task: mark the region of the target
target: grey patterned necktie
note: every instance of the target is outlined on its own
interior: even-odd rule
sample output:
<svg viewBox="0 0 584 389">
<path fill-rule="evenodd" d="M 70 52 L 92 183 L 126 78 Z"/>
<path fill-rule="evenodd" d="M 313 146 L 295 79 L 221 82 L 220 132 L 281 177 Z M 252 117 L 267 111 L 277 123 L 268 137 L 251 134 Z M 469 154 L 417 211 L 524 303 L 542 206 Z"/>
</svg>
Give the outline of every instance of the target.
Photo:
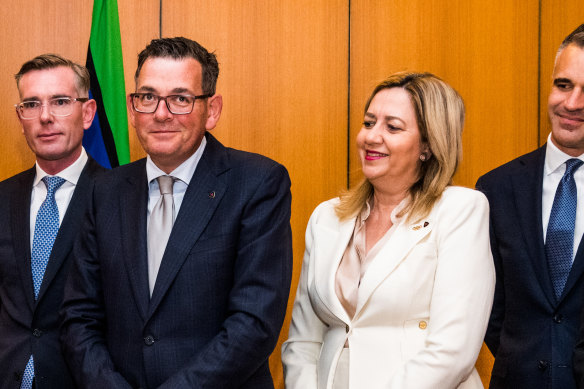
<svg viewBox="0 0 584 389">
<path fill-rule="evenodd" d="M 160 266 L 172 228 L 174 219 L 174 211 L 173 188 L 174 178 L 170 176 L 160 176 L 157 179 L 161 196 L 151 212 L 150 217 L 148 231 L 148 272 L 150 296 L 152 294 Z"/>
</svg>

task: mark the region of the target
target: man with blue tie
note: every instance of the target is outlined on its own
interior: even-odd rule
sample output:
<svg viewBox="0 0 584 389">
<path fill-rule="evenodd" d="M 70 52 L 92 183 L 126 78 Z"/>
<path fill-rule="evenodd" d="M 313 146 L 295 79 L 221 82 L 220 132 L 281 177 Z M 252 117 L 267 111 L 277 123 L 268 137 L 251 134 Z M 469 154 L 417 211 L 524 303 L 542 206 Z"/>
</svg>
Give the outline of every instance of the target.
<svg viewBox="0 0 584 389">
<path fill-rule="evenodd" d="M 290 218 L 290 180 L 284 166 L 265 157 L 225 147 L 209 133 L 218 122 L 222 108 L 222 96 L 215 91 L 219 70 L 216 57 L 196 42 L 185 38 L 154 39 L 139 55 L 135 78 L 136 92 L 127 96 L 130 119 L 148 157 L 113 170 L 96 183 L 91 208 L 74 251 L 74 261 L 66 287 L 63 309 L 63 344 L 78 385 L 84 388 L 238 388 L 261 389 L 273 388 L 268 359 L 276 344 L 286 310 L 291 277 L 292 257 Z"/>
<path fill-rule="evenodd" d="M 552 89 L 548 98 L 548 112 L 551 125 L 551 132 L 545 145 L 486 174 L 478 180 L 477 187 L 488 196 L 491 210 L 491 244 L 497 275 L 497 280 L 494 303 L 485 341 L 495 359 L 489 388 L 531 388 L 576 389 L 572 357 L 580 323 L 580 312 L 584 305 L 584 245 L 581 240 L 584 230 L 584 170 L 582 166 L 584 159 L 584 25 L 581 25 L 564 39 L 558 51 L 554 68 Z"/>
<path fill-rule="evenodd" d="M 0 183 L 0 219 L 4 222 L 0 235 L 0 388 L 74 388 L 71 374 L 65 362 L 60 345 L 58 311 L 62 302 L 65 279 L 70 266 L 70 253 L 87 205 L 95 177 L 105 170 L 89 157 L 82 146 L 83 132 L 91 125 L 96 109 L 95 101 L 88 99 L 89 73 L 84 67 L 57 55 L 45 54 L 26 62 L 15 76 L 20 98 L 16 110 L 27 144 L 36 156 L 35 166 Z"/>
</svg>

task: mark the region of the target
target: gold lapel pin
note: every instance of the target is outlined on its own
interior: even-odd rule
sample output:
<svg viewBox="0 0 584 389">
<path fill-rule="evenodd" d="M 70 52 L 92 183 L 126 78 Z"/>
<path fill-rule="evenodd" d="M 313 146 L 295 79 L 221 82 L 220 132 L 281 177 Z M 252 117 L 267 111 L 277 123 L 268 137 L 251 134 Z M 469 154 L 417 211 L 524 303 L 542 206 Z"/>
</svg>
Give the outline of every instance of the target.
<svg viewBox="0 0 584 389">
<path fill-rule="evenodd" d="M 210 199 L 214 199 L 216 195 L 215 191 L 210 191 L 212 192 L 209 192 L 208 196 Z"/>
</svg>

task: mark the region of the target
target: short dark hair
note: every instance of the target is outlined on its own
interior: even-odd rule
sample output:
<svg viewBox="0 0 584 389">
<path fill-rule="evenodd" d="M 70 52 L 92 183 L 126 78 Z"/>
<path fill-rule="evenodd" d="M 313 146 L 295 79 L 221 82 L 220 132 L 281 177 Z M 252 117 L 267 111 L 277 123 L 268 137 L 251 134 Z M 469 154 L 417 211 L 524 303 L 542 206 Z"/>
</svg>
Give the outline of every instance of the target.
<svg viewBox="0 0 584 389">
<path fill-rule="evenodd" d="M 61 56 L 56 54 L 49 54 L 40 55 L 24 63 L 17 74 L 14 75 L 17 83 L 17 87 L 19 87 L 19 83 L 24 74 L 34 70 L 52 69 L 63 66 L 72 69 L 76 77 L 77 92 L 83 97 L 87 97 L 90 86 L 90 76 L 87 68 Z"/>
<path fill-rule="evenodd" d="M 151 57 L 168 57 L 179 60 L 179 59 L 192 58 L 196 60 L 201 64 L 202 70 L 202 84 L 203 94 L 215 94 L 217 80 L 219 73 L 219 66 L 215 54 L 211 53 L 197 42 L 183 37 L 176 37 L 174 38 L 164 38 L 152 40 L 138 56 L 138 64 L 135 76 L 135 81 L 137 81 L 144 62 Z"/>
<path fill-rule="evenodd" d="M 574 44 L 580 48 L 584 48 L 584 24 L 581 24 L 566 37 L 561 44 L 559 48 L 558 52 L 562 51 L 564 48 L 571 44 Z"/>
</svg>

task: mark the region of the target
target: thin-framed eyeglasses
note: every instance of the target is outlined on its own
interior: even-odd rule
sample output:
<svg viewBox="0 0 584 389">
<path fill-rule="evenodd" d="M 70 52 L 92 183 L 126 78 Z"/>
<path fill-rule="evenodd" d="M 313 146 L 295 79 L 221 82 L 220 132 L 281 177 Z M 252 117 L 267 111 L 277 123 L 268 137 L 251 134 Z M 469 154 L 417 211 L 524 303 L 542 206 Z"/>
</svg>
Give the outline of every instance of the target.
<svg viewBox="0 0 584 389">
<path fill-rule="evenodd" d="M 180 115 L 190 114 L 197 99 L 203 99 L 211 97 L 212 94 L 195 95 L 181 94 L 161 96 L 150 93 L 130 93 L 133 108 L 136 112 L 143 113 L 153 113 L 156 111 L 161 100 L 165 101 L 168 111 L 173 114 Z"/>
<path fill-rule="evenodd" d="M 43 106 L 46 106 L 50 114 L 61 117 L 70 116 L 73 112 L 73 107 L 75 102 L 85 102 L 89 100 L 88 98 L 57 97 L 56 97 L 49 99 L 44 105 L 41 101 L 35 100 L 28 100 L 14 105 L 21 119 L 29 120 L 38 118 L 41 114 Z"/>
</svg>

